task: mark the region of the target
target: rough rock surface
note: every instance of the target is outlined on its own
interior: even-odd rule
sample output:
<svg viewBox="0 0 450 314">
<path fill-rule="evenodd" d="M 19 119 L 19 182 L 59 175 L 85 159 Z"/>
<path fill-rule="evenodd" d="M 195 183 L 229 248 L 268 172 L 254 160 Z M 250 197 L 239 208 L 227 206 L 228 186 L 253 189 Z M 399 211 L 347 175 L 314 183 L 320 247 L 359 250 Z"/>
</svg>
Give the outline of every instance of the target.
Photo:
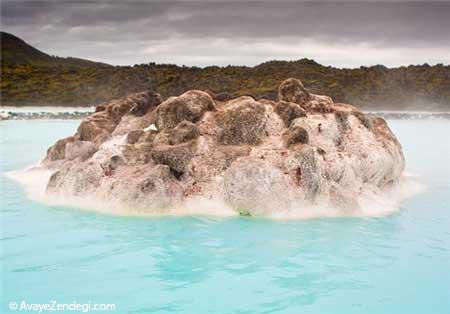
<svg viewBox="0 0 450 314">
<path fill-rule="evenodd" d="M 321 204 L 335 208 L 346 214 L 359 214 L 361 201 L 366 195 L 382 194 L 401 178 L 404 167 L 402 148 L 384 119 L 368 117 L 351 105 L 334 103 L 330 97 L 311 94 L 298 79 L 290 78 L 280 84 L 278 102 L 244 96 L 232 100 L 215 96 L 215 100 L 206 92 L 194 90 L 161 102 L 159 95 L 149 92 L 139 93 L 99 106 L 95 112 L 83 121 L 74 136 L 57 141 L 48 151 L 42 166 L 53 171 L 47 187 L 47 194 L 82 199 L 88 197 L 129 211 L 151 213 L 169 213 L 196 198 L 218 201 L 237 213 L 253 215 L 275 215 L 282 211 L 300 212 L 309 206 Z"/>
</svg>

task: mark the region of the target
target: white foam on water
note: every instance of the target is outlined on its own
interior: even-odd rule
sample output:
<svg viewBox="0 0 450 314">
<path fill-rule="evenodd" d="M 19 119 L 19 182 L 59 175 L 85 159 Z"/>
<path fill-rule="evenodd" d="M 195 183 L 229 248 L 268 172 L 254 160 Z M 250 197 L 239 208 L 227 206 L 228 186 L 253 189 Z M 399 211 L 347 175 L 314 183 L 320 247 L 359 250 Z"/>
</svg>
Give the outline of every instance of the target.
<svg viewBox="0 0 450 314">
<path fill-rule="evenodd" d="M 361 216 L 384 216 L 392 213 L 400 209 L 401 202 L 408 198 L 425 191 L 425 186 L 417 180 L 417 176 L 415 177 L 404 174 L 399 181 L 392 186 L 383 190 L 381 193 L 378 191 L 365 191 L 360 198 L 361 212 Z"/>
<path fill-rule="evenodd" d="M 5 176 L 21 184 L 25 189 L 28 198 L 39 201 L 43 201 L 47 198 L 46 191 L 47 184 L 53 172 L 52 170 L 46 169 L 38 165 L 34 165 L 21 170 L 6 172 Z"/>
<path fill-rule="evenodd" d="M 171 209 L 170 212 L 173 215 L 179 216 L 202 215 L 224 217 L 235 216 L 239 215 L 239 213 L 219 199 L 209 199 L 198 196 L 190 199 L 184 203 L 179 207 Z"/>
<path fill-rule="evenodd" d="M 219 198 L 209 199 L 201 196 L 192 198 L 177 207 L 152 211 L 138 210 L 129 207 L 116 201 L 100 199 L 92 195 L 80 197 L 62 193 L 58 194 L 47 194 L 45 189 L 53 171 L 39 166 L 33 166 L 22 170 L 7 172 L 6 176 L 18 182 L 25 187 L 26 194 L 30 199 L 54 206 L 64 206 L 100 212 L 105 214 L 135 216 L 203 216 L 226 217 L 240 215 L 237 211 L 229 206 Z M 279 220 L 299 220 L 326 217 L 376 217 L 388 215 L 399 210 L 402 201 L 425 190 L 425 186 L 417 180 L 417 176 L 404 174 L 399 181 L 388 189 L 382 191 L 375 189 L 365 189 L 358 198 L 360 209 L 353 211 L 343 211 L 324 202 L 313 204 L 302 202 L 297 203 L 285 210 L 277 210 L 269 213 L 265 213 L 263 217 Z"/>
<path fill-rule="evenodd" d="M 112 200 L 103 200 L 91 195 L 86 195 L 82 197 L 70 195 L 69 193 L 55 193 L 50 194 L 46 193 L 46 188 L 49 180 L 54 171 L 50 170 L 39 165 L 35 165 L 21 170 L 12 171 L 5 173 L 5 176 L 12 180 L 17 182 L 24 187 L 27 197 L 32 200 L 44 203 L 51 206 L 61 206 L 93 211 L 114 215 L 141 216 L 195 216 L 199 215 L 204 216 L 227 217 L 239 215 L 235 210 L 218 200 L 196 197 L 185 202 L 179 206 L 172 208 L 151 211 L 137 210 L 133 208 Z M 120 142 L 120 139 L 116 139 L 107 145 L 114 147 L 116 143 Z"/>
<path fill-rule="evenodd" d="M 326 202 L 319 202 L 316 204 L 293 204 L 290 209 L 274 212 L 269 215 L 270 218 L 281 220 L 294 220 L 309 219 L 327 217 L 382 217 L 393 213 L 399 210 L 402 201 L 424 191 L 425 187 L 422 183 L 412 176 L 403 175 L 398 182 L 382 191 L 368 187 L 358 197 L 359 208 L 352 210 L 344 210 L 331 206 Z"/>
</svg>

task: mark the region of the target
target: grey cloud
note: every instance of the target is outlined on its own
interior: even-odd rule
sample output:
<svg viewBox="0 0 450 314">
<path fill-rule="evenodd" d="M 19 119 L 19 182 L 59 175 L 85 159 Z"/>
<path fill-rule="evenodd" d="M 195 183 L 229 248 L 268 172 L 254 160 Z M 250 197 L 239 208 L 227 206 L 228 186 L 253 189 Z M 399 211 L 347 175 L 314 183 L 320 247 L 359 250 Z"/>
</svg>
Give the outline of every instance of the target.
<svg viewBox="0 0 450 314">
<path fill-rule="evenodd" d="M 440 2 L 375 2 L 356 3 L 352 2 L 230 2 L 168 2 L 122 1 L 2 1 L 2 28 L 21 37 L 43 49 L 58 53 L 67 51 L 67 45 L 71 46 L 73 55 L 93 58 L 108 55 L 107 49 L 121 49 L 132 55 L 131 51 L 135 51 L 134 61 L 143 60 L 146 56 L 161 60 L 166 56 L 179 55 L 180 51 L 171 51 L 166 44 L 163 55 L 145 53 L 151 45 L 161 46 L 166 41 L 171 42 L 174 50 L 190 46 L 182 43 L 191 40 L 218 41 L 222 40 L 223 44 L 269 42 L 275 45 L 282 42 L 285 48 L 297 48 L 306 41 L 319 42 L 325 47 L 330 44 L 347 45 L 351 54 L 351 45 L 368 45 L 374 48 L 385 49 L 396 48 L 402 51 L 409 49 L 413 54 L 424 48 L 436 48 L 438 52 L 450 50 L 450 3 Z M 218 45 L 200 52 L 196 59 L 213 60 L 223 51 L 231 52 L 227 47 Z M 283 55 L 274 51 L 273 60 Z M 230 55 L 230 60 L 238 60 L 239 56 Z M 448 62 L 449 56 L 442 56 L 443 61 Z M 95 55 L 86 56 L 87 51 Z M 121 53 L 115 52 L 109 55 L 117 55 Z M 439 55 L 431 58 L 439 60 Z M 291 43 L 286 45 L 287 38 Z"/>
</svg>

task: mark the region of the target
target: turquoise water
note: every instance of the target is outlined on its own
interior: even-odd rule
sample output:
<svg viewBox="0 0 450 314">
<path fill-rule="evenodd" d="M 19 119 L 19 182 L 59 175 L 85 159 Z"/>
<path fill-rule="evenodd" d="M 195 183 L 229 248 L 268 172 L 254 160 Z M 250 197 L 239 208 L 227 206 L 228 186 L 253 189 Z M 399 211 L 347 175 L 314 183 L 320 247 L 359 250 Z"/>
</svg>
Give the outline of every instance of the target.
<svg viewBox="0 0 450 314">
<path fill-rule="evenodd" d="M 389 121 L 393 129 L 403 144 L 409 171 L 418 175 L 428 189 L 402 203 L 400 211 L 387 217 L 371 218 L 339 218 L 284 222 L 244 217 L 226 218 L 185 217 L 153 218 L 111 216 L 69 208 L 53 207 L 27 200 L 21 186 L 1 176 L 1 303 L 0 313 L 8 313 L 8 302 L 46 303 L 52 300 L 62 303 L 115 303 L 117 313 L 412 313 L 450 314 L 450 122 L 443 120 Z M 0 172 L 15 170 L 34 163 L 42 157 L 47 147 L 56 139 L 73 133 L 79 121 L 41 121 L 0 121 Z"/>
</svg>

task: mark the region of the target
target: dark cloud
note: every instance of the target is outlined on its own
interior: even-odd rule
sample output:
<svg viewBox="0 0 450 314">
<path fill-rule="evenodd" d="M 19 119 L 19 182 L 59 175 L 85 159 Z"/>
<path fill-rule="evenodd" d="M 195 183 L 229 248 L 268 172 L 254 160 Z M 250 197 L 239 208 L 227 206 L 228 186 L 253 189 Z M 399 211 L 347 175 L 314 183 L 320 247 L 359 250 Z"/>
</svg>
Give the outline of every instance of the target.
<svg viewBox="0 0 450 314">
<path fill-rule="evenodd" d="M 397 64 L 400 59 L 395 53 L 405 54 L 405 60 L 449 63 L 450 59 L 450 2 L 256 2 L 221 2 L 217 1 L 197 2 L 100 1 L 2 1 L 2 28 L 19 36 L 43 49 L 56 54 L 66 54 L 117 63 L 149 62 L 155 60 L 162 62 L 183 62 L 202 65 L 206 62 L 231 63 L 249 62 L 254 64 L 266 59 L 300 58 L 305 56 L 295 53 L 307 53 L 309 57 L 325 58 L 328 63 L 333 62 L 337 65 L 359 65 L 351 62 L 355 51 L 370 52 L 366 59 L 357 56 L 354 62 Z M 325 50 L 327 46 L 339 56 L 326 57 Z M 422 54 L 428 50 L 431 55 L 427 57 Z M 288 54 L 281 49 L 289 49 Z M 345 59 L 346 51 L 349 59 Z"/>
</svg>

